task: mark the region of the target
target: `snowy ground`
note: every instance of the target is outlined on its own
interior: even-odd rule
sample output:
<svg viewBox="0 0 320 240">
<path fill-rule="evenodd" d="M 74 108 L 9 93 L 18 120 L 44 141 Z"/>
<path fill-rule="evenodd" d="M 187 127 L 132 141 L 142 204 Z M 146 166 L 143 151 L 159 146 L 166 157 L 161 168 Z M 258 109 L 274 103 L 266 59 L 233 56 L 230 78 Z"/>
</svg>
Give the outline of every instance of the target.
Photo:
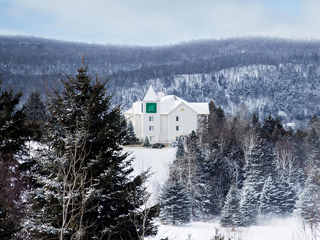
<svg viewBox="0 0 320 240">
<path fill-rule="evenodd" d="M 192 222 L 186 226 L 180 227 L 159 224 L 159 230 L 158 235 L 150 240 L 159 240 L 168 237 L 169 240 L 209 240 L 213 239 L 217 228 L 225 236 L 225 240 L 308 240 L 315 240 L 320 238 L 311 238 L 308 227 L 305 231 L 302 224 L 303 223 L 293 218 L 288 219 L 275 220 L 267 226 L 256 226 L 248 228 L 241 228 L 233 229 L 220 227 L 217 220 L 209 223 L 197 222 Z M 163 184 L 168 174 L 168 167 L 172 162 L 174 158 L 176 149 L 171 148 L 155 149 L 136 147 L 124 147 L 125 151 L 131 151 L 133 156 L 135 156 L 134 165 L 134 174 L 137 174 L 149 168 L 153 174 L 149 180 L 147 185 L 148 189 L 153 195 L 154 202 L 160 186 Z"/>
</svg>

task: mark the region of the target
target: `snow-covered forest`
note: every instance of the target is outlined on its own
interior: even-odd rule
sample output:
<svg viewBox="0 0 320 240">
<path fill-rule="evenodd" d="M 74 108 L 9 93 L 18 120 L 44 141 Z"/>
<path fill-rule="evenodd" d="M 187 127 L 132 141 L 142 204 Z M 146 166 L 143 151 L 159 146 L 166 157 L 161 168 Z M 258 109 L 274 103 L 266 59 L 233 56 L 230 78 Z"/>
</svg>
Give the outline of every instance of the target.
<svg viewBox="0 0 320 240">
<path fill-rule="evenodd" d="M 151 84 L 156 91 L 163 91 L 167 94 L 174 94 L 188 101 L 214 101 L 216 105 L 223 107 L 226 113 L 234 114 L 240 104 L 246 105 L 249 114 L 254 113 L 262 119 L 266 118 L 270 114 L 274 117 L 278 116 L 284 123 L 295 123 L 297 128 L 307 127 L 306 122 L 315 114 L 319 115 L 319 83 L 320 63 L 318 59 L 320 46 L 320 41 L 304 41 L 262 37 L 233 38 L 217 40 L 206 40 L 190 42 L 167 46 L 150 47 L 103 45 L 68 42 L 30 37 L 20 37 L 0 36 L 0 68 L 5 86 L 13 85 L 15 89 L 23 89 L 25 95 L 20 99 L 25 102 L 29 94 L 34 90 L 39 90 L 43 99 L 52 86 L 60 86 L 62 82 L 58 79 L 64 74 L 75 75 L 79 59 L 85 54 L 90 61 L 91 70 L 104 79 L 110 77 L 108 84 L 108 91 L 115 95 L 113 99 L 114 103 L 120 103 L 129 109 L 133 102 L 142 97 Z"/>
<path fill-rule="evenodd" d="M 319 89 L 319 66 L 317 52 L 318 42 L 302 42 L 277 39 L 241 39 L 188 43 L 170 47 L 152 48 L 109 46 L 104 50 L 119 63 L 115 65 L 94 57 L 93 63 L 83 60 L 82 65 L 73 65 L 73 58 L 60 59 L 60 52 L 69 47 L 70 54 L 93 46 L 98 54 L 103 46 L 77 44 L 45 41 L 35 38 L 24 41 L 9 38 L 2 41 L 2 52 L 10 50 L 0 64 L 3 71 L 0 87 L 0 189 L 0 239 L 146 239 L 163 234 L 162 240 L 173 240 L 162 231 L 167 227 L 183 227 L 199 222 L 209 224 L 214 221 L 220 229 L 240 229 L 264 226 L 279 218 L 300 219 L 311 239 L 316 239 L 320 233 L 320 183 L 319 179 L 320 149 Z M 125 105 L 142 96 L 149 84 L 190 101 L 209 101 L 210 115 L 199 122 L 199 128 L 192 132 L 169 153 L 175 155 L 167 166 L 165 179 L 160 180 L 158 186 L 150 186 L 150 179 L 154 178 L 152 170 L 138 171 L 130 153 L 122 149 L 124 145 L 140 143 L 135 137 L 132 124 L 126 122 L 123 112 Z M 55 57 L 56 68 L 50 63 L 51 72 L 40 73 L 38 61 L 29 55 L 19 58 L 25 50 L 30 51 L 29 46 L 36 48 L 44 63 L 48 52 L 60 49 Z M 19 87 L 31 83 L 34 75 L 36 84 L 46 87 L 37 91 L 18 92 Z M 59 70 L 64 65 L 66 75 L 59 73 L 60 79 L 56 82 L 45 78 L 52 76 Z M 151 52 L 149 63 L 140 66 L 138 60 Z M 209 238 L 222 240 L 223 236 L 217 232 Z M 122 54 L 128 55 L 126 68 L 122 63 Z M 99 76 L 103 64 L 110 67 Z M 166 69 L 177 69 L 171 72 L 164 73 Z M 108 77 L 112 72 L 114 80 Z M 297 124 L 289 125 L 288 120 Z"/>
</svg>

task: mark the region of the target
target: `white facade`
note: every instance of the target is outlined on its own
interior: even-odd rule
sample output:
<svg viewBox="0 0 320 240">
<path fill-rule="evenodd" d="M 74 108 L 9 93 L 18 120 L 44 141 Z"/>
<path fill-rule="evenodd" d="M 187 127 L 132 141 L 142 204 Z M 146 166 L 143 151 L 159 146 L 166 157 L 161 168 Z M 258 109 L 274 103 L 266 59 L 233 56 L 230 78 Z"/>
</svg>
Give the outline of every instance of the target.
<svg viewBox="0 0 320 240">
<path fill-rule="evenodd" d="M 197 130 L 199 117 L 209 115 L 209 110 L 208 103 L 189 103 L 173 95 L 166 96 L 162 92 L 157 95 L 151 86 L 142 101 L 137 101 L 133 103 L 132 109 L 125 112 L 126 119 L 132 121 L 135 131 L 136 137 L 143 141 L 147 135 L 150 142 L 154 143 L 158 142 L 163 143 L 170 143 L 177 140 L 181 136 L 185 136 L 193 130 Z"/>
</svg>

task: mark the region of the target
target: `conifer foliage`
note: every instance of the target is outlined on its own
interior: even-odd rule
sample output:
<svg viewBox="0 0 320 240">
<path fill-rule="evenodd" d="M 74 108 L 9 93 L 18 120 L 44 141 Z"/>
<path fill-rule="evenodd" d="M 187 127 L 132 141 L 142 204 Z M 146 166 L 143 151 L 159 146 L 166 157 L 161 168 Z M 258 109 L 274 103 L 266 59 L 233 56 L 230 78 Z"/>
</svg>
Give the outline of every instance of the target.
<svg viewBox="0 0 320 240">
<path fill-rule="evenodd" d="M 226 197 L 226 198 L 222 213 L 221 212 L 221 217 L 220 221 L 223 226 L 234 226 L 238 225 L 240 214 L 239 208 L 240 206 L 240 200 L 237 188 L 233 185 L 231 185 L 230 189 Z"/>
<path fill-rule="evenodd" d="M 156 205 L 144 209 L 147 193 L 143 185 L 146 180 L 146 173 L 132 177 L 131 159 L 128 154 L 123 152 L 121 145 L 126 134 L 121 123 L 123 118 L 120 106 L 112 107 L 111 96 L 106 91 L 107 80 L 102 82 L 97 76 L 94 83 L 83 60 L 76 77 L 67 76 L 67 80 L 61 79 L 64 88 L 61 92 L 57 91 L 51 96 L 48 106 L 49 120 L 46 127 L 48 148 L 43 149 L 35 159 L 35 163 L 32 169 L 32 178 L 35 188 L 29 194 L 32 208 L 30 216 L 28 229 L 36 238 L 83 239 L 139 239 L 142 233 L 145 237 L 154 235 L 156 231 L 153 220 L 158 211 Z"/>
<path fill-rule="evenodd" d="M 27 116 L 27 120 L 34 122 L 37 122 L 45 120 L 46 114 L 46 107 L 42 100 L 41 99 L 40 94 L 38 91 L 35 91 L 31 92 L 28 98 L 26 103 L 24 105 L 23 109 L 25 113 Z"/>
<path fill-rule="evenodd" d="M 17 109 L 23 92 L 14 93 L 13 89 L 10 88 L 2 90 L 2 81 L 0 78 L 0 158 L 0 227 L 0 239 L 12 239 L 14 235 L 20 227 L 21 221 L 23 214 L 23 206 L 20 199 L 23 188 L 23 178 L 20 170 L 19 155 L 24 154 L 26 149 L 25 144 L 32 134 L 30 126 L 26 124 L 26 116 L 22 111 Z"/>
<path fill-rule="evenodd" d="M 168 179 L 162 189 L 159 201 L 161 205 L 160 219 L 166 224 L 179 225 L 185 224 L 190 222 L 191 214 L 191 205 L 189 197 L 183 185 L 177 177 L 178 176 L 173 176 Z"/>
</svg>

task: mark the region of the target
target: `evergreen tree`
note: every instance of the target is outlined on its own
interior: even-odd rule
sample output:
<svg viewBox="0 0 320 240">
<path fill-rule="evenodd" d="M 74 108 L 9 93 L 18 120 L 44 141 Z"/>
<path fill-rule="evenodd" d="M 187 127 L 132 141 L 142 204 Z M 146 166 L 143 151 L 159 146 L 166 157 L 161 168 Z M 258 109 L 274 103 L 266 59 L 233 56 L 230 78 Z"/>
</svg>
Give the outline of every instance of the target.
<svg viewBox="0 0 320 240">
<path fill-rule="evenodd" d="M 33 199 L 32 206 L 35 213 L 30 221 L 36 224 L 29 227 L 36 236 L 44 238 L 57 238 L 57 233 L 66 238 L 77 236 L 82 239 L 138 239 L 142 231 L 145 237 L 153 235 L 157 232 L 152 220 L 157 214 L 157 206 L 146 209 L 143 208 L 146 194 L 144 184 L 146 178 L 144 173 L 133 178 L 131 176 L 132 170 L 131 163 L 132 159 L 128 158 L 128 153 L 124 153 L 121 147 L 126 133 L 121 123 L 122 118 L 120 106 L 112 107 L 111 96 L 105 92 L 107 81 L 102 81 L 97 77 L 92 85 L 92 79 L 88 74 L 88 67 L 82 64 L 75 78 L 68 76 L 66 80 L 61 79 L 64 88 L 62 92 L 55 91 L 48 104 L 49 120 L 47 127 L 47 143 L 49 148 L 42 152 L 43 156 L 35 159 L 37 163 L 33 169 L 36 189 L 30 194 Z M 60 191 L 61 187 L 66 187 L 71 195 L 65 199 L 73 201 L 69 208 L 64 206 L 64 191 Z M 50 190 L 46 195 L 42 195 L 44 188 Z M 70 174 L 63 169 L 69 169 L 77 174 Z M 75 182 L 75 187 L 72 186 L 71 182 Z M 71 223 L 66 226 L 65 221 Z"/>
<path fill-rule="evenodd" d="M 32 134 L 31 126 L 26 123 L 26 116 L 23 111 L 17 109 L 23 92 L 14 93 L 12 88 L 2 90 L 2 81 L 0 78 L 0 161 L 0 188 L 1 192 L 0 197 L 0 239 L 12 239 L 14 235 L 19 229 L 24 212 L 21 200 L 21 196 L 24 185 L 24 180 L 21 171 L 20 156 L 26 153 L 26 148 L 25 144 L 30 138 Z"/>
<path fill-rule="evenodd" d="M 252 186 L 248 185 L 244 185 L 241 196 L 240 205 L 240 214 L 239 223 L 238 225 L 244 226 L 248 226 L 255 225 L 257 220 L 258 211 L 259 207 L 258 194 Z"/>
<path fill-rule="evenodd" d="M 248 150 L 246 157 L 245 173 L 246 183 L 250 185 L 254 188 L 257 193 L 260 193 L 263 187 L 265 181 L 269 175 L 273 177 L 275 173 L 274 159 L 275 157 L 274 149 L 273 145 L 267 142 L 262 138 L 258 135 L 252 142 Z"/>
<path fill-rule="evenodd" d="M 176 156 L 176 160 L 181 160 L 185 155 L 185 148 L 183 142 L 181 138 L 179 138 L 177 147 Z"/>
<path fill-rule="evenodd" d="M 310 172 L 307 179 L 306 186 L 302 193 L 299 197 L 299 199 L 296 204 L 295 214 L 301 217 L 306 221 L 311 224 L 315 224 L 319 223 L 320 219 L 320 190 L 319 175 L 318 170 L 315 168 L 310 171 Z"/>
<path fill-rule="evenodd" d="M 137 143 L 137 139 L 134 131 L 134 127 L 133 126 L 132 121 L 129 121 L 127 131 L 128 141 L 129 139 L 130 144 L 135 144 Z"/>
<path fill-rule="evenodd" d="M 309 154 L 308 158 L 309 162 L 309 166 L 317 166 L 319 169 L 320 165 L 320 134 L 319 136 L 320 128 L 320 121 L 318 117 L 317 116 L 313 116 L 313 118 L 311 118 L 308 125 L 307 138 Z"/>
<path fill-rule="evenodd" d="M 147 136 L 146 137 L 143 143 L 143 147 L 150 147 L 151 146 L 149 140 Z"/>
<path fill-rule="evenodd" d="M 207 201 L 207 194 L 206 177 L 204 174 L 203 170 L 201 166 L 204 166 L 204 157 L 201 150 L 199 142 L 199 136 L 193 131 L 187 136 L 186 143 L 186 151 L 185 156 L 182 163 L 182 178 L 186 185 L 186 188 L 189 194 L 191 201 L 191 206 L 192 216 L 198 219 L 202 218 L 203 202 Z"/>
<path fill-rule="evenodd" d="M 185 189 L 180 181 L 176 176 L 172 176 L 172 177 L 168 179 L 162 189 L 159 201 L 161 205 L 160 218 L 165 224 L 179 225 L 184 224 L 190 222 L 191 212 L 191 205 L 189 197 Z"/>
<path fill-rule="evenodd" d="M 287 180 L 289 178 L 285 175 L 287 174 L 282 174 L 280 178 L 279 185 L 278 190 L 279 188 L 278 197 L 278 204 L 280 208 L 280 212 L 282 216 L 290 216 L 293 212 L 296 202 L 297 198 L 296 193 L 291 183 Z"/>
<path fill-rule="evenodd" d="M 26 102 L 23 107 L 23 109 L 26 115 L 27 115 L 27 119 L 28 121 L 37 122 L 45 120 L 46 116 L 46 107 L 42 100 L 41 99 L 40 94 L 38 91 L 34 91 L 32 92 L 31 92 Z"/>
<path fill-rule="evenodd" d="M 279 200 L 279 193 L 277 188 L 272 178 L 269 176 L 266 180 L 261 193 L 260 198 L 260 208 L 259 206 L 260 220 L 261 222 L 266 223 L 272 218 L 280 215 L 281 208 L 280 210 L 280 208 L 278 198 Z"/>
<path fill-rule="evenodd" d="M 257 131 L 260 130 L 261 126 L 260 122 L 259 121 L 259 117 L 254 113 L 252 117 L 252 125 L 256 131 L 256 133 L 258 133 Z"/>
<path fill-rule="evenodd" d="M 138 139 L 137 139 L 135 134 L 133 125 L 131 121 L 130 120 L 127 125 L 127 122 L 124 118 L 124 126 L 126 133 L 124 140 L 124 145 L 132 144 L 136 144 L 138 143 Z"/>
<path fill-rule="evenodd" d="M 234 184 L 232 184 L 226 198 L 224 206 L 222 211 L 221 216 L 220 222 L 222 226 L 235 226 L 239 224 L 240 212 L 240 208 L 239 210 L 240 204 L 240 200 L 239 196 L 238 191 Z"/>
</svg>

